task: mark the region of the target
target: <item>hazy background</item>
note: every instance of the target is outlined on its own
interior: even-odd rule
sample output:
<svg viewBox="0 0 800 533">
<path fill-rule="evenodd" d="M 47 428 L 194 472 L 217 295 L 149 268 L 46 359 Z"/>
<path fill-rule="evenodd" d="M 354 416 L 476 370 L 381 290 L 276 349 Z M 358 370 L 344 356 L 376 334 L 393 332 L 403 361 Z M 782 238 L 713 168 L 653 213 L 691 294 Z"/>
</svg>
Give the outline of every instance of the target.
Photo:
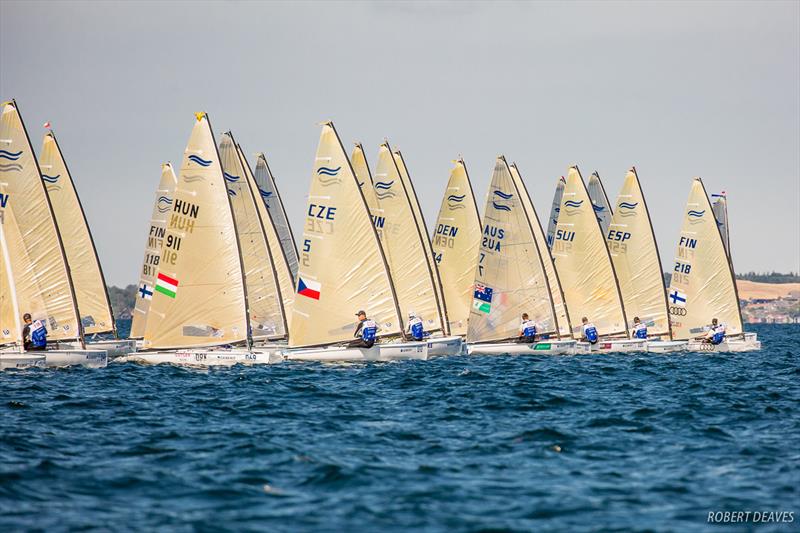
<svg viewBox="0 0 800 533">
<path fill-rule="evenodd" d="M 248 155 L 265 150 L 275 173 L 297 238 L 301 236 L 305 202 L 321 120 L 333 119 L 347 147 L 354 139 L 363 142 L 373 165 L 378 145 L 385 137 L 404 153 L 430 229 L 434 224 L 453 157 L 464 155 L 481 206 L 496 154 L 518 162 L 540 216 L 546 225 L 556 178 L 577 162 L 586 178 L 597 168 L 613 202 L 629 165 L 638 166 L 665 264 L 671 265 L 691 177 L 700 175 L 710 192 L 728 191 L 733 254 L 736 270 L 800 270 L 800 215 L 800 2 L 427 4 L 198 2 L 169 3 L 61 2 L 0 2 L 0 100 L 16 97 L 37 153 L 41 148 L 42 123 L 51 121 L 80 192 L 109 284 L 136 283 L 161 163 L 167 159 L 179 164 L 197 110 L 208 111 L 216 134 L 231 128 Z"/>
</svg>

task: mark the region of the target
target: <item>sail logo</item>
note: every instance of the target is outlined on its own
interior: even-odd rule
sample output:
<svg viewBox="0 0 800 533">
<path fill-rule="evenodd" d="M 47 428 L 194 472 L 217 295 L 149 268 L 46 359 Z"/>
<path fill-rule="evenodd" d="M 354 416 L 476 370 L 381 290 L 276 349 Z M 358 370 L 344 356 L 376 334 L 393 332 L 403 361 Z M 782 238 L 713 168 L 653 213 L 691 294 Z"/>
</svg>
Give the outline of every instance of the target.
<svg viewBox="0 0 800 533">
<path fill-rule="evenodd" d="M 617 212 L 623 217 L 627 217 L 636 216 L 637 213 L 636 208 L 638 206 L 638 202 L 620 202 L 617 207 Z"/>
<path fill-rule="evenodd" d="M 448 206 L 449 210 L 463 209 L 466 207 L 463 203 L 466 195 L 449 195 L 447 198 Z"/>
<path fill-rule="evenodd" d="M 689 217 L 698 219 L 703 217 L 705 212 L 705 210 L 698 211 L 696 210 L 690 210 L 686 213 Z"/>
<path fill-rule="evenodd" d="M 300 277 L 298 283 L 298 294 L 316 300 L 320 300 L 321 292 L 321 283 L 308 279 Z"/>
<path fill-rule="evenodd" d="M 593 204 L 593 207 L 594 211 L 599 213 L 604 211 L 606 207 Z"/>
<path fill-rule="evenodd" d="M 322 166 L 316 171 L 321 185 L 325 187 L 335 184 L 341 183 L 341 180 L 338 175 L 341 169 L 341 166 L 334 168 Z"/>
<path fill-rule="evenodd" d="M 0 159 L 5 159 L 11 161 L 17 161 L 21 156 L 23 152 L 21 151 L 16 152 L 12 152 L 5 150 L 0 149 Z"/>
<path fill-rule="evenodd" d="M 393 191 L 391 189 L 394 183 L 394 180 L 386 182 L 376 182 L 374 186 L 376 191 L 376 195 L 379 200 L 382 200 L 395 197 L 396 193 Z"/>
<path fill-rule="evenodd" d="M 494 190 L 493 194 L 497 199 L 492 199 L 492 205 L 494 209 L 502 211 L 509 212 L 512 210 L 511 206 L 507 205 L 501 202 L 511 200 L 513 197 L 513 193 L 505 193 L 500 190 Z"/>
<path fill-rule="evenodd" d="M 179 283 L 177 279 L 169 277 L 162 273 L 159 273 L 156 281 L 155 291 L 171 298 L 176 298 L 178 285 Z"/>
<path fill-rule="evenodd" d="M 196 155 L 193 154 L 188 156 L 188 160 L 197 164 L 203 167 L 207 167 L 211 165 L 213 161 L 211 160 L 206 160 Z"/>
<path fill-rule="evenodd" d="M 171 208 L 173 202 L 171 198 L 162 195 L 158 198 L 157 203 L 157 209 L 159 213 L 164 213 L 168 212 Z"/>
<path fill-rule="evenodd" d="M 49 184 L 53 184 L 57 183 L 60 178 L 60 174 L 53 176 L 42 174 L 42 179 Z"/>
<path fill-rule="evenodd" d="M 236 196 L 237 194 L 235 190 L 229 189 L 227 191 L 229 196 Z"/>
<path fill-rule="evenodd" d="M 267 191 L 260 188 L 259 187 L 259 192 L 261 197 L 265 199 L 270 199 L 272 196 L 272 191 Z M 269 207 L 269 203 L 267 203 L 267 207 Z"/>
<path fill-rule="evenodd" d="M 473 308 L 478 311 L 489 315 L 491 308 L 491 304 L 493 296 L 493 288 L 480 284 L 476 284 L 475 287 L 473 303 Z"/>
<path fill-rule="evenodd" d="M 684 307 L 687 303 L 687 298 L 686 294 L 681 292 L 676 289 L 669 292 L 669 300 L 671 304 L 675 306 Z"/>
<path fill-rule="evenodd" d="M 226 172 L 223 172 L 224 179 L 228 182 L 231 183 L 236 183 L 240 180 L 239 176 L 232 175 Z"/>
</svg>

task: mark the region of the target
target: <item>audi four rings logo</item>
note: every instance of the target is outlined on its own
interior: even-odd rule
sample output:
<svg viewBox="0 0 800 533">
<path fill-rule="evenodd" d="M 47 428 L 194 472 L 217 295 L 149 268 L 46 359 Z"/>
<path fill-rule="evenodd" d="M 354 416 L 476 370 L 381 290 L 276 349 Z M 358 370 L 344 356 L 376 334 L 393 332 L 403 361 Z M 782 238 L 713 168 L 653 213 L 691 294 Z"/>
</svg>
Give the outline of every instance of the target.
<svg viewBox="0 0 800 533">
<path fill-rule="evenodd" d="M 669 309 L 669 313 L 674 315 L 681 316 L 686 316 L 687 312 L 686 308 L 674 306 L 670 306 Z"/>
<path fill-rule="evenodd" d="M 715 347 L 715 345 L 711 344 L 700 344 L 699 347 L 699 351 L 714 351 Z"/>
</svg>

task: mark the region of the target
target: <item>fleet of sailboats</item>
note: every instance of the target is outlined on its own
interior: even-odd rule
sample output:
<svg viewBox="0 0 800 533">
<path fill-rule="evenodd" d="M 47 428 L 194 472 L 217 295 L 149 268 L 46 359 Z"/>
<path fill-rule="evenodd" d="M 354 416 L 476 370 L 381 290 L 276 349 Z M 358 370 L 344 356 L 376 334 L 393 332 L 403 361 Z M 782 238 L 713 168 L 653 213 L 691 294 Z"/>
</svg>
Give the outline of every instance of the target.
<svg viewBox="0 0 800 533">
<path fill-rule="evenodd" d="M 359 143 L 348 157 L 333 123 L 323 123 L 312 172 L 302 237 L 297 247 L 284 204 L 264 153 L 257 154 L 253 169 L 230 131 L 215 139 L 207 113 L 197 113 L 177 176 L 171 164 L 163 164 L 147 235 L 129 339 L 119 339 L 96 247 L 73 180 L 53 131 L 46 132 L 40 159 L 35 156 L 15 101 L 3 103 L 0 149 L 0 368 L 76 364 L 104 367 L 110 355 L 120 361 L 204 366 L 302 361 L 379 361 L 426 358 L 437 355 L 569 354 L 591 352 L 745 351 L 761 348 L 755 335 L 744 331 L 731 258 L 726 194 L 713 195 L 713 206 L 699 177 L 694 179 L 685 212 L 669 289 L 665 285 L 653 227 L 636 168 L 628 170 L 616 202 L 610 203 L 597 171 L 585 183 L 576 165 L 558 180 L 545 233 L 518 166 L 497 157 L 481 217 L 464 160 L 454 160 L 433 232 L 429 233 L 404 156 L 386 141 L 379 146 L 374 175 Z M 22 315 L 27 312 L 47 327 L 51 347 L 40 353 L 22 351 Z M 356 311 L 363 311 L 377 327 L 375 343 L 360 341 Z M 725 326 L 724 342 L 707 342 L 711 317 Z M 600 340 L 590 343 L 583 328 L 584 318 L 596 328 Z M 413 340 L 408 321 L 422 322 L 425 337 Z M 522 315 L 535 327 L 535 337 L 521 335 Z M 633 329 L 644 326 L 647 335 L 633 336 Z"/>
</svg>

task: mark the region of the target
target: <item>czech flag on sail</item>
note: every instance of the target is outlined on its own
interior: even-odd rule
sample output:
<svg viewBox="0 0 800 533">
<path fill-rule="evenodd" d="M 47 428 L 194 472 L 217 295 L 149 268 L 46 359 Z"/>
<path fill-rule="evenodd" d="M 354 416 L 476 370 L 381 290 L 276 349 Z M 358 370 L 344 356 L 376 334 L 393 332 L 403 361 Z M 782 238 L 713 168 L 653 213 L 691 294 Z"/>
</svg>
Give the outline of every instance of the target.
<svg viewBox="0 0 800 533">
<path fill-rule="evenodd" d="M 298 294 L 317 300 L 321 299 L 320 298 L 321 292 L 321 283 L 311 280 L 307 280 L 299 277 L 298 290 Z"/>
<path fill-rule="evenodd" d="M 175 298 L 177 292 L 178 280 L 167 276 L 159 272 L 156 283 L 155 290 L 171 298 Z"/>
</svg>

